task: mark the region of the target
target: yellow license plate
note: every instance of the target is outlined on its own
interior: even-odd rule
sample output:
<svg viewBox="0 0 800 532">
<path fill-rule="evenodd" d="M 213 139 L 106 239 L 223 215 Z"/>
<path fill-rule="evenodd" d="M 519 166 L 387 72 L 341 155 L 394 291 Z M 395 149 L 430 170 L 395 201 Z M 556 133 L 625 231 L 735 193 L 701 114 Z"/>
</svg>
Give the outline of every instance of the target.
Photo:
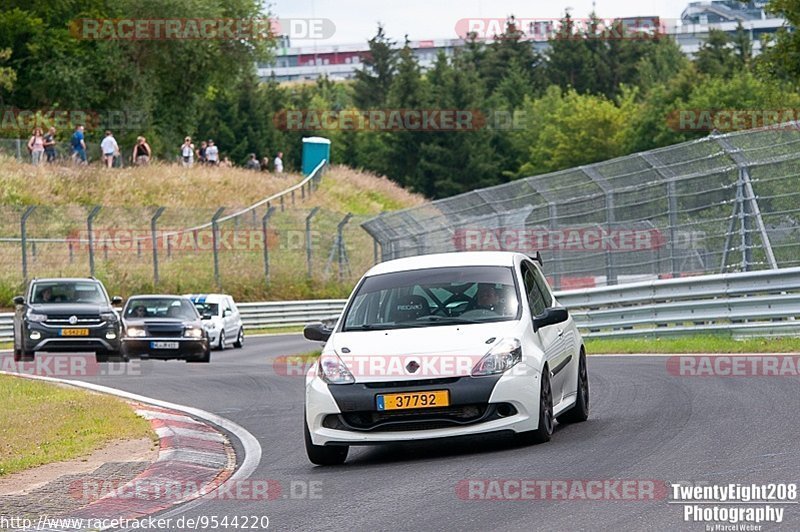
<svg viewBox="0 0 800 532">
<path fill-rule="evenodd" d="M 393 410 L 426 408 L 445 407 L 449 405 L 449 394 L 447 390 L 439 390 L 437 391 L 413 392 L 390 394 L 381 394 L 377 396 L 377 410 L 382 411 Z"/>
<path fill-rule="evenodd" d="M 85 329 L 81 329 L 75 328 L 77 329 L 61 329 L 61 336 L 89 336 L 89 330 L 84 328 Z"/>
</svg>

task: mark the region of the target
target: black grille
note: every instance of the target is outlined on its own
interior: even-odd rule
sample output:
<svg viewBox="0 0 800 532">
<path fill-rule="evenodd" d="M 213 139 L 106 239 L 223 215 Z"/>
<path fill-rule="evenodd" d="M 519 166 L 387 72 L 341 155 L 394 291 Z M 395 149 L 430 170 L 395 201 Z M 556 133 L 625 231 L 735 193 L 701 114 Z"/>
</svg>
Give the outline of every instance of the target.
<svg viewBox="0 0 800 532">
<path fill-rule="evenodd" d="M 73 325 L 70 322 L 70 318 L 74 316 L 78 319 L 74 325 L 95 325 L 101 323 L 101 319 L 99 315 L 95 314 L 48 314 L 45 324 L 62 326 L 65 325 Z"/>
<path fill-rule="evenodd" d="M 395 431 L 428 430 L 453 427 L 487 421 L 515 414 L 516 410 L 512 405 L 502 404 L 481 404 L 452 406 L 444 408 L 408 410 L 392 412 L 362 411 L 328 415 L 323 422 L 323 427 L 341 430 L 372 431 L 378 432 L 385 431 Z M 498 414 L 498 409 L 502 405 L 503 415 Z"/>
<path fill-rule="evenodd" d="M 450 377 L 448 378 L 429 379 L 419 380 L 400 381 L 378 382 L 372 382 L 364 383 L 365 387 L 373 389 L 382 388 L 391 388 L 408 387 L 434 385 L 445 385 L 454 383 L 459 381 L 460 377 Z"/>
<path fill-rule="evenodd" d="M 153 337 L 175 338 L 183 336 L 183 328 L 168 327 L 164 327 L 148 326 L 147 328 L 148 336 Z"/>
</svg>

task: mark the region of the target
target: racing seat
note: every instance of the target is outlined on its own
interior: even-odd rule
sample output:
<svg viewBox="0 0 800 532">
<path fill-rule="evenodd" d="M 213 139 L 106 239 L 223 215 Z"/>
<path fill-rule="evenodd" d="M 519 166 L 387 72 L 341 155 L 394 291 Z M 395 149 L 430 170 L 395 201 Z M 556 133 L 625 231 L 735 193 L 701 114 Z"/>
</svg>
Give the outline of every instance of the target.
<svg viewBox="0 0 800 532">
<path fill-rule="evenodd" d="M 402 322 L 413 321 L 423 316 L 430 315 L 430 308 L 427 300 L 422 295 L 409 295 L 399 297 L 393 306 L 390 316 L 391 321 L 395 322 Z"/>
</svg>

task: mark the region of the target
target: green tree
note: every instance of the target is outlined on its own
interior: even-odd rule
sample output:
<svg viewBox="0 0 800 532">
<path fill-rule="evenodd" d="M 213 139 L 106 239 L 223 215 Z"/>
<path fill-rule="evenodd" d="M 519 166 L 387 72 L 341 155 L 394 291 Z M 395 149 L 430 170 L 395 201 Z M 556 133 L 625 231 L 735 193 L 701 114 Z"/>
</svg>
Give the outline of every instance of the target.
<svg viewBox="0 0 800 532">
<path fill-rule="evenodd" d="M 392 41 L 386 36 L 383 26 L 379 24 L 376 35 L 368 41 L 369 51 L 367 57 L 363 59 L 364 68 L 356 71 L 354 86 L 354 99 L 357 106 L 361 109 L 375 108 L 385 104 L 396 71 L 397 55 L 396 42 Z"/>
<path fill-rule="evenodd" d="M 695 57 L 695 63 L 699 71 L 704 74 L 714 77 L 728 77 L 734 74 L 738 69 L 739 62 L 736 57 L 732 40 L 730 36 L 724 31 L 715 29 L 710 29 L 709 34 L 707 38 L 700 47 Z"/>
</svg>

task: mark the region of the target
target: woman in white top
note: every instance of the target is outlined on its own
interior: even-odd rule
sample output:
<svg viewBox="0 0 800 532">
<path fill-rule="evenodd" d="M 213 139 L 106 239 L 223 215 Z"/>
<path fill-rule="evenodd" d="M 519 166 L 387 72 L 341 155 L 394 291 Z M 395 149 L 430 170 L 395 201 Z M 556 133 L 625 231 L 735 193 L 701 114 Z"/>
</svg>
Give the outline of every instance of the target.
<svg viewBox="0 0 800 532">
<path fill-rule="evenodd" d="M 193 163 L 194 155 L 195 148 L 191 141 L 191 138 L 187 136 L 184 142 L 181 147 L 181 151 L 182 163 L 184 167 L 192 167 Z"/>
</svg>

